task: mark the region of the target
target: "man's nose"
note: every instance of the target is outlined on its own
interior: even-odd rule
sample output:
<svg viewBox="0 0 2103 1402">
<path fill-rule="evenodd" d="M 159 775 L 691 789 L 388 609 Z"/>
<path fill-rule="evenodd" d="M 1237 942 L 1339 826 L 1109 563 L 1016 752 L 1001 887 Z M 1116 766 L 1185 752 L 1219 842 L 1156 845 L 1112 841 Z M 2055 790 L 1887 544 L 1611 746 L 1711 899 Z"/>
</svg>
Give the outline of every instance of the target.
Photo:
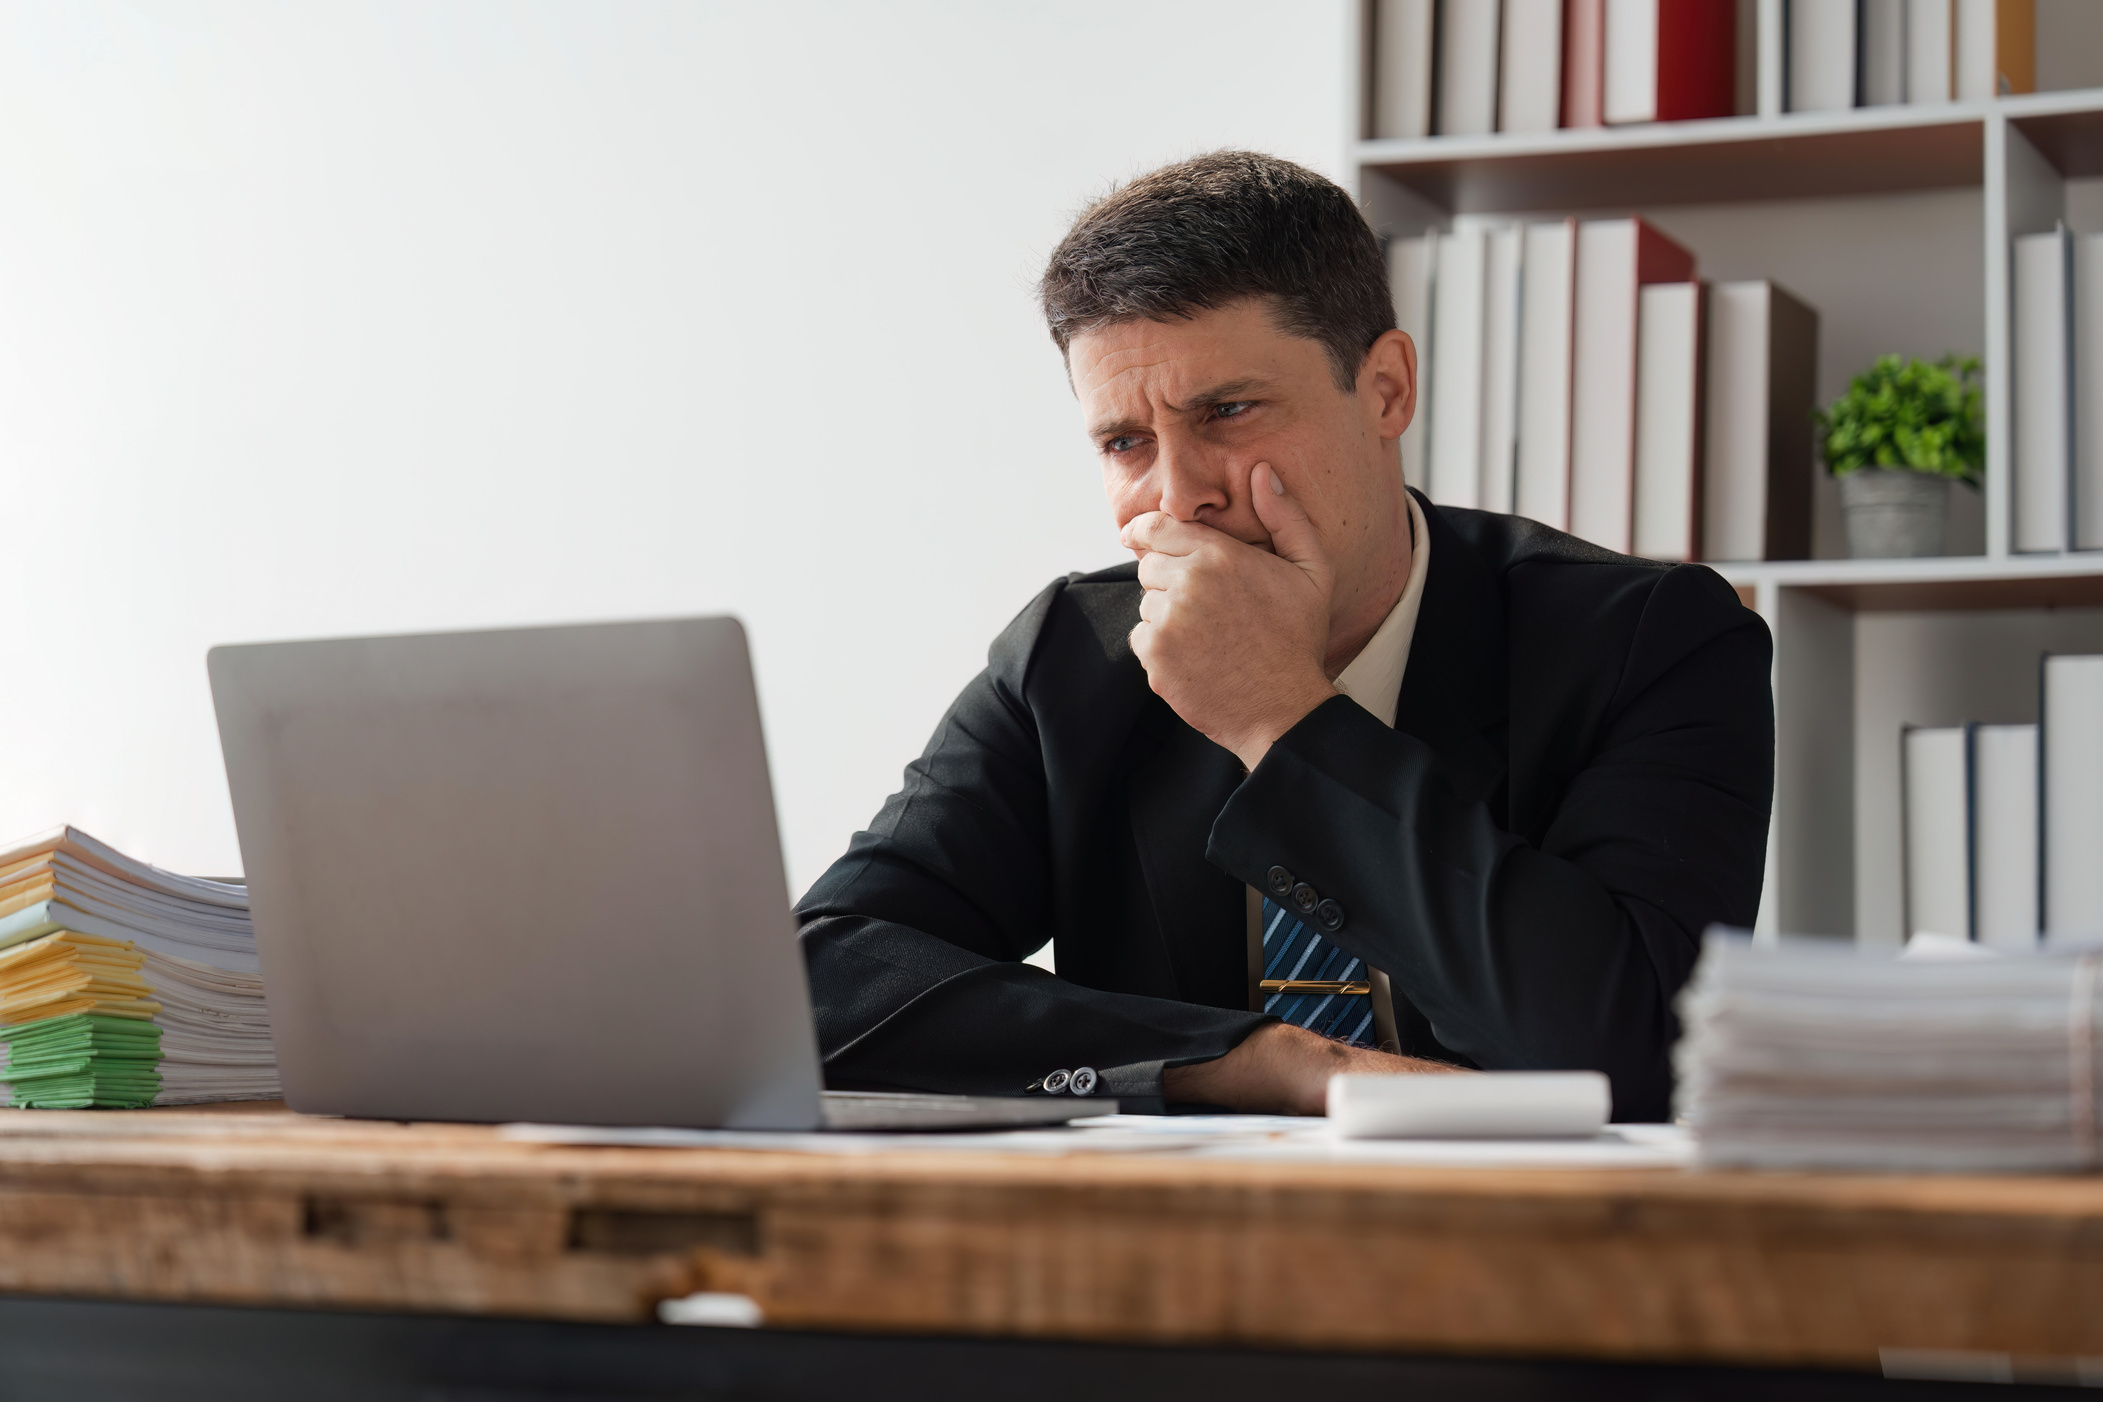
<svg viewBox="0 0 2103 1402">
<path fill-rule="evenodd" d="M 1225 512 L 1230 504 L 1223 464 L 1204 446 L 1182 438 L 1165 435 L 1159 440 L 1156 466 L 1161 496 L 1159 509 L 1179 521 L 1192 522 L 1200 520 L 1203 510 L 1209 507 L 1215 513 Z"/>
</svg>

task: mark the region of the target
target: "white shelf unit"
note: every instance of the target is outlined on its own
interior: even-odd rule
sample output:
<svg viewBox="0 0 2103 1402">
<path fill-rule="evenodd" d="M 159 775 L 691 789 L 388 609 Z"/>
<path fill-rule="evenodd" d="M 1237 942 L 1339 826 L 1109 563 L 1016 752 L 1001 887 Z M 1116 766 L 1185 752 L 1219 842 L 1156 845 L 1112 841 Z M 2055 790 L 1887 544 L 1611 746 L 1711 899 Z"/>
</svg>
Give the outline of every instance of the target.
<svg viewBox="0 0 2103 1402">
<path fill-rule="evenodd" d="M 1812 560 L 1715 565 L 1771 626 L 1776 644 L 1777 780 L 1761 928 L 1891 943 L 1901 938 L 1898 758 L 1901 725 L 2035 721 L 2038 656 L 2045 651 L 2103 651 L 2103 553 L 2041 556 L 2010 552 L 2009 240 L 2064 220 L 2078 231 L 2103 233 L 2103 88 L 1959 103 L 1464 138 L 1353 141 L 1349 157 L 1368 216 L 1384 236 L 1540 217 L 1640 214 L 1693 251 L 1703 279 L 1772 277 L 1820 310 L 1819 402 L 1830 402 L 1878 353 L 1978 355 L 1983 362 L 1989 450 L 1984 492 L 1955 491 L 1949 555 L 1928 560 L 1846 561 L 1835 487 L 1820 474 Z M 1358 84 L 1368 80 L 1362 49 L 1350 68 Z M 1353 121 L 1367 110 L 1362 86 L 1352 97 Z"/>
</svg>

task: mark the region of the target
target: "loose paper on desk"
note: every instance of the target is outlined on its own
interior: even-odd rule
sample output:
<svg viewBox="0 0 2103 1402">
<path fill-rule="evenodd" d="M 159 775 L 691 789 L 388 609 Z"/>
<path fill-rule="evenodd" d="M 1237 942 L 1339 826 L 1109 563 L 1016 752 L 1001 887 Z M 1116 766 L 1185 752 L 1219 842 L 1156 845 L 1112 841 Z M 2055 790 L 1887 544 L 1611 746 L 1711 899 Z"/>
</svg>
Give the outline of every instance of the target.
<svg viewBox="0 0 2103 1402">
<path fill-rule="evenodd" d="M 1349 1139 L 1592 1138 L 1604 1129 L 1612 1108 L 1609 1078 L 1595 1071 L 1396 1075 L 1340 1074 L 1330 1077 L 1327 1092 L 1328 1121 L 1337 1135 Z"/>
</svg>

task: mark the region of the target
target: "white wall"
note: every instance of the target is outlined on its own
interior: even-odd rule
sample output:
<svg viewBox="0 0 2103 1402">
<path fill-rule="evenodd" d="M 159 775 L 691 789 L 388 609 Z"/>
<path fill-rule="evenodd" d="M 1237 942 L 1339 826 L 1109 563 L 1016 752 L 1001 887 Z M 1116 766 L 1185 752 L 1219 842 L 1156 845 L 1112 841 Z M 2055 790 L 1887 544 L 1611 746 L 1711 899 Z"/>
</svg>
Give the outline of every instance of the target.
<svg viewBox="0 0 2103 1402">
<path fill-rule="evenodd" d="M 793 887 L 807 886 L 874 810 L 1003 623 L 1050 577 L 1119 558 L 1060 365 L 1030 305 L 1032 275 L 1078 205 L 1114 179 L 1211 146 L 1254 145 L 1337 174 L 1343 141 L 1343 0 L 1090 0 L 1086 3 L 543 3 L 503 0 L 266 4 L 0 0 L 0 481 L 5 500 L 7 683 L 0 686 L 0 839 L 65 819 L 178 870 L 230 872 L 238 862 L 201 658 L 218 641 L 735 611 L 752 627 Z"/>
</svg>

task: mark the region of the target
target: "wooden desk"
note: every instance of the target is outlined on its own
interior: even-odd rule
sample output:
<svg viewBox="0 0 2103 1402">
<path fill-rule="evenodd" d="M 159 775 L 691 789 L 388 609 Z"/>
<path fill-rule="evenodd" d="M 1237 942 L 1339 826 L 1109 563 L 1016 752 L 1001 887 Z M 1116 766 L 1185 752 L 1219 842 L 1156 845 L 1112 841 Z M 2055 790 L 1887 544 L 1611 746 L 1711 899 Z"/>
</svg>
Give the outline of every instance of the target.
<svg viewBox="0 0 2103 1402">
<path fill-rule="evenodd" d="M 942 1152 L 847 1158 L 731 1151 L 548 1147 L 505 1142 L 486 1128 L 341 1121 L 225 1108 L 212 1112 L 0 1112 L 0 1293 L 513 1316 L 582 1321 L 649 1321 L 659 1300 L 704 1290 L 749 1294 L 771 1327 L 1302 1349 L 1720 1362 L 1876 1370 L 1881 1346 L 1964 1349 L 2056 1357 L 2103 1356 L 2103 1181 L 2082 1178 L 1946 1179 L 1637 1172 L 1474 1171 L 1207 1162 L 1166 1155 L 1046 1159 Z"/>
</svg>

